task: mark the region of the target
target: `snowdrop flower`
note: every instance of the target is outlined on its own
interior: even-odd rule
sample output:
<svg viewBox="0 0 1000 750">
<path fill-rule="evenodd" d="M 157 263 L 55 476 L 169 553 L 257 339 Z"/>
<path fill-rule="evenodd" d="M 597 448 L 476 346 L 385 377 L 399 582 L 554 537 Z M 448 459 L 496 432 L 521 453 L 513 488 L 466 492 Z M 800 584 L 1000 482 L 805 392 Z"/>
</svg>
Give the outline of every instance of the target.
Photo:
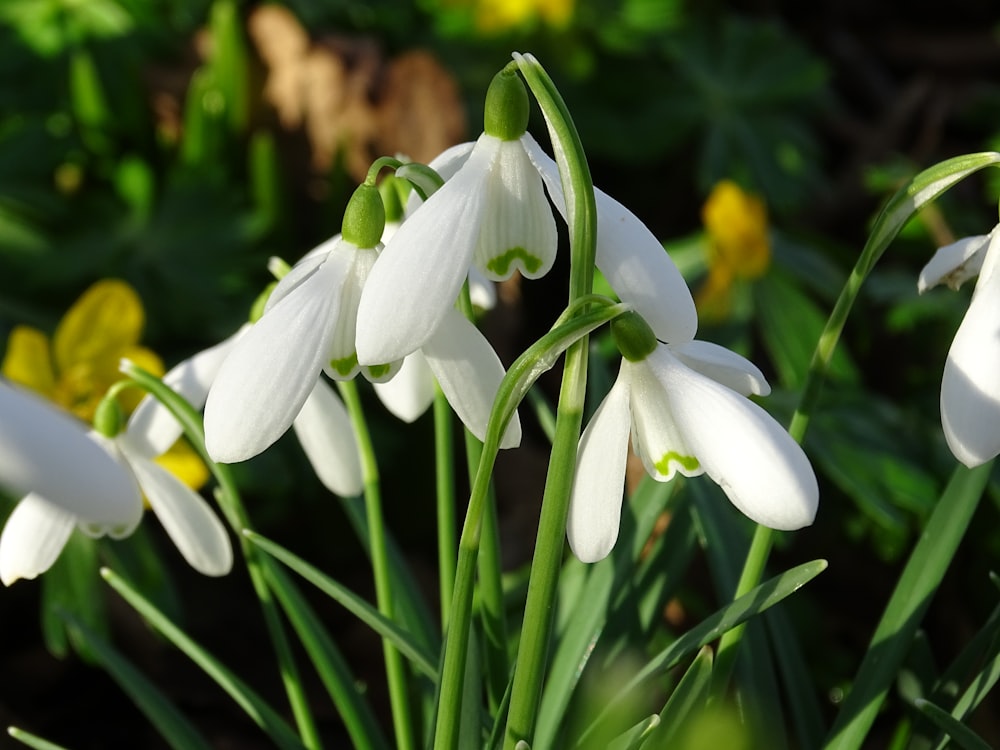
<svg viewBox="0 0 1000 750">
<path fill-rule="evenodd" d="M 951 345 L 944 367 L 940 399 L 942 426 L 947 443 L 953 454 L 961 463 L 969 467 L 978 466 L 1000 454 L 1000 267 L 1000 225 L 987 235 L 967 238 L 939 249 L 921 272 L 917 288 L 921 293 L 942 282 L 955 289 L 978 273 L 978 278 L 969 307 Z"/>
<path fill-rule="evenodd" d="M 0 535 L 0 580 L 7 586 L 19 578 L 33 578 L 48 569 L 55 562 L 75 527 L 92 536 L 108 535 L 114 538 L 124 538 L 134 531 L 142 517 L 144 498 L 186 561 L 204 575 L 219 576 L 228 573 L 232 566 L 233 553 L 226 529 L 204 499 L 167 470 L 155 463 L 157 455 L 146 452 L 144 440 L 136 439 L 126 430 L 112 438 L 93 430 L 86 434 L 116 467 L 113 473 L 123 477 L 127 487 L 120 496 L 121 509 L 118 517 L 110 521 L 94 518 L 83 505 L 77 506 L 75 490 L 69 487 L 65 495 L 53 494 L 52 489 L 31 492 L 18 503 Z M 117 434 L 120 412 L 111 417 L 98 414 L 97 423 L 108 422 L 101 428 Z"/>
<path fill-rule="evenodd" d="M 15 497 L 35 493 L 49 497 L 65 511 L 74 513 L 94 524 L 112 526 L 127 526 L 138 521 L 133 502 L 134 487 L 127 472 L 98 445 L 88 438 L 82 423 L 29 392 L 15 387 L 0 378 L 0 487 Z"/>
<path fill-rule="evenodd" d="M 379 239 L 384 224 L 381 199 L 375 186 L 362 185 L 354 194 L 344 215 L 344 234 L 335 236 L 297 263 L 273 290 L 260 319 L 243 335 L 226 357 L 209 391 L 205 409 L 206 446 L 213 460 L 228 463 L 246 460 L 264 451 L 287 431 L 314 390 L 321 371 L 336 379 L 348 380 L 360 372 L 374 382 L 392 377 L 400 363 L 359 366 L 354 346 L 359 294 L 382 245 Z"/>
<path fill-rule="evenodd" d="M 669 346 L 656 341 L 649 327 L 632 313 L 611 324 L 623 356 L 618 378 L 582 434 L 567 523 L 567 538 L 574 553 L 583 562 L 595 562 L 608 556 L 618 537 L 629 434 L 647 472 L 657 481 L 668 481 L 678 472 L 686 477 L 706 474 L 723 489 L 732 503 L 755 522 L 777 529 L 794 530 L 812 523 L 818 506 L 818 485 L 810 463 L 800 447 L 770 415 L 745 396 L 768 394 L 770 389 L 759 370 L 734 352 L 708 342 L 694 341 Z"/>
<path fill-rule="evenodd" d="M 401 357 L 421 347 L 432 335 L 455 300 L 471 266 L 495 282 L 510 277 L 516 269 L 531 280 L 543 276 L 554 265 L 558 234 L 544 189 L 565 218 L 566 206 L 556 164 L 526 131 L 529 107 L 526 90 L 515 72 L 506 69 L 497 74 L 487 94 L 484 131 L 477 141 L 450 148 L 430 163 L 447 182 L 404 222 L 376 263 L 361 298 L 357 345 L 360 362 L 379 362 Z M 686 284 L 659 242 L 633 214 L 601 191 L 597 191 L 597 264 L 620 297 L 648 318 L 659 336 L 668 341 L 693 338 L 697 323 L 695 308 Z"/>
<path fill-rule="evenodd" d="M 295 418 L 292 425 L 300 444 L 317 475 L 326 488 L 338 495 L 349 497 L 360 494 L 363 488 L 359 453 L 350 420 L 340 399 L 323 378 L 318 378 L 313 389 Z M 163 382 L 184 398 L 197 410 L 204 406 L 210 389 L 222 364 L 241 338 L 249 331 L 252 325 L 248 323 L 227 339 L 180 362 L 163 376 Z M 169 410 L 152 396 L 146 396 L 129 419 L 127 430 L 133 443 L 146 452 L 154 454 L 180 437 L 182 428 Z"/>
</svg>

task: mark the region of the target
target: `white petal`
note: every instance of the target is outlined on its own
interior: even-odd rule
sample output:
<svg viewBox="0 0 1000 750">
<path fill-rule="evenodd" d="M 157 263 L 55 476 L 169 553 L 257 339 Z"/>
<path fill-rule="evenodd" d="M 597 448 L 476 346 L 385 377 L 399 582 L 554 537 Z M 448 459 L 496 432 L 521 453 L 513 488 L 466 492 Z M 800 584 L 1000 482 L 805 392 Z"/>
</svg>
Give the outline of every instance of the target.
<svg viewBox="0 0 1000 750">
<path fill-rule="evenodd" d="M 595 188 L 597 215 L 597 237 L 596 264 L 621 300 L 629 305 L 645 319 L 660 340 L 670 343 L 690 341 L 697 331 L 697 313 L 690 290 L 667 252 L 651 232 L 631 211 L 599 189 Z M 556 207 L 566 218 L 566 208 L 557 166 L 531 138 L 527 135 L 525 148 L 542 177 Z"/>
<path fill-rule="evenodd" d="M 232 547 L 225 528 L 215 513 L 203 498 L 185 485 L 168 471 L 149 460 L 138 455 L 125 453 L 150 506 L 167 533 L 186 561 L 197 571 L 207 576 L 222 576 L 231 570 L 233 559 Z"/>
<path fill-rule="evenodd" d="M 374 384 L 374 390 L 385 407 L 395 416 L 405 422 L 412 423 L 427 411 L 433 401 L 435 390 L 435 382 L 433 374 L 421 350 L 417 350 L 405 358 L 399 371 L 390 381 Z"/>
<path fill-rule="evenodd" d="M 221 367 L 209 393 L 205 410 L 206 446 L 213 460 L 227 463 L 245 460 L 259 454 L 285 433 L 313 389 L 328 355 L 334 330 L 334 316 L 349 257 L 340 253 L 330 253 L 320 268 L 280 302 L 266 312 L 238 342 Z"/>
<path fill-rule="evenodd" d="M 1000 454 L 1000 267 L 1000 242 L 994 238 L 980 276 L 971 303 L 953 341 L 945 364 L 941 393 L 941 409 L 942 425 L 947 442 L 956 458 L 968 467 L 977 466 Z"/>
<path fill-rule="evenodd" d="M 478 329 L 455 310 L 451 309 L 434 335 L 422 349 L 426 359 L 450 405 L 464 424 L 477 439 L 484 440 L 492 406 L 505 371 L 495 351 Z M 500 448 L 511 448 L 520 445 L 521 427 L 516 410 L 501 440 Z"/>
<path fill-rule="evenodd" d="M 426 165 L 436 171 L 441 178 L 446 181 L 452 178 L 466 162 L 476 144 L 475 142 L 466 142 L 447 148 Z M 408 218 L 424 201 L 414 189 L 410 194 L 403 214 Z M 383 242 L 388 242 L 388 238 L 383 235 Z"/>
<path fill-rule="evenodd" d="M 298 260 L 285 275 L 278 282 L 268 297 L 264 310 L 265 313 L 272 308 L 282 299 L 289 294 L 315 273 L 324 263 L 332 250 L 343 242 L 341 235 L 337 234 L 311 250 Z"/>
<path fill-rule="evenodd" d="M 83 424 L 28 392 L 11 386 L 0 379 L 0 485 L 14 497 L 36 492 L 70 513 L 100 523 L 116 524 L 133 516 L 139 493 L 129 472 L 96 443 L 88 438 Z"/>
<path fill-rule="evenodd" d="M 380 364 L 395 361 L 423 346 L 452 307 L 467 276 L 486 206 L 486 177 L 498 150 L 499 139 L 482 136 L 463 168 L 402 224 L 380 255 L 369 276 L 362 294 L 358 312 L 357 343 L 358 360 L 363 364 Z"/>
<path fill-rule="evenodd" d="M 619 531 L 627 459 L 630 425 L 628 368 L 622 368 L 616 381 L 595 413 L 581 436 L 573 485 L 567 520 L 567 539 L 574 554 L 584 563 L 596 562 L 606 557 L 615 545 Z"/>
<path fill-rule="evenodd" d="M 753 395 L 766 396 L 772 391 L 762 372 L 751 362 L 735 352 L 712 342 L 694 340 L 669 346 L 670 351 L 687 366 L 745 396 Z"/>
<path fill-rule="evenodd" d="M 307 399 L 293 424 L 298 439 L 320 481 L 332 492 L 343 497 L 352 497 L 360 494 L 363 488 L 360 457 L 354 432 L 346 409 L 331 387 L 322 378 L 317 381 L 313 391 Z"/>
<path fill-rule="evenodd" d="M 551 268 L 555 260 L 558 238 L 555 222 L 539 173 L 533 166 L 520 141 L 505 141 L 500 144 L 497 160 L 487 180 L 487 209 L 484 213 L 482 230 L 474 254 L 474 266 L 488 278 L 498 281 L 508 278 L 518 269 L 525 278 L 535 279 L 545 275 Z"/>
<path fill-rule="evenodd" d="M 669 395 L 664 384 L 657 375 L 648 359 L 640 362 L 622 361 L 622 371 L 628 371 L 632 390 L 631 404 L 633 449 L 640 458 L 648 474 L 655 479 L 662 482 L 670 481 L 676 473 L 691 477 L 704 473 L 704 468 L 681 428 L 676 424 Z"/>
<path fill-rule="evenodd" d="M 646 360 L 663 384 L 675 422 L 703 469 L 724 491 L 737 508 L 757 523 L 780 530 L 794 530 L 812 523 L 818 506 L 818 487 L 814 472 L 802 449 L 776 421 L 754 402 L 687 367 L 661 346 Z"/>
<path fill-rule="evenodd" d="M 469 275 L 470 296 L 473 306 L 481 310 L 490 310 L 495 307 L 497 298 L 496 289 L 494 282 L 488 279 L 474 266 L 470 268 Z"/>
<path fill-rule="evenodd" d="M 49 569 L 58 557 L 70 537 L 77 520 L 75 516 L 32 492 L 19 502 L 10 515 L 0 537 L 0 582 L 7 586 L 20 578 L 32 579 Z"/>
<path fill-rule="evenodd" d="M 330 252 L 334 254 L 344 254 L 346 265 L 337 308 L 333 315 L 335 322 L 329 349 L 329 362 L 324 365 L 324 371 L 335 380 L 351 380 L 360 372 L 355 345 L 356 339 L 358 308 L 363 287 L 377 258 L 381 245 L 374 249 L 360 249 L 350 243 L 343 242 Z"/>
<path fill-rule="evenodd" d="M 180 362 L 163 376 L 163 382 L 199 411 L 204 405 L 210 388 L 220 367 L 236 342 L 251 327 L 247 323 L 233 335 L 216 345 Z M 151 395 L 146 395 L 131 416 L 122 439 L 126 440 L 132 450 L 149 458 L 155 458 L 166 452 L 177 440 L 183 432 L 180 424 L 166 407 Z"/>
<path fill-rule="evenodd" d="M 966 281 L 979 273 L 991 238 L 994 234 L 1000 234 L 995 230 L 989 235 L 967 237 L 938 249 L 921 271 L 918 280 L 918 290 L 920 294 L 943 282 L 952 289 L 957 289 Z"/>
</svg>

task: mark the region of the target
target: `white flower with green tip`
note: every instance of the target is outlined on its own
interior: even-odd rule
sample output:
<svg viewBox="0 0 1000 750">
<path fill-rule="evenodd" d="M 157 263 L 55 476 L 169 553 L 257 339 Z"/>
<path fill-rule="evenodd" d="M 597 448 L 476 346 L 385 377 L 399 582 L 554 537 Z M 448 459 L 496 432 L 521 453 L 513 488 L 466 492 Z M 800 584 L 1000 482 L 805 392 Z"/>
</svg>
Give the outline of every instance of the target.
<svg viewBox="0 0 1000 750">
<path fill-rule="evenodd" d="M 608 556 L 618 537 L 629 436 L 648 473 L 658 481 L 669 481 L 677 473 L 687 476 L 706 474 L 722 488 L 735 507 L 756 522 L 775 529 L 794 530 L 813 523 L 818 504 L 818 487 L 814 472 L 802 449 L 766 411 L 745 396 L 768 394 L 770 389 L 759 370 L 740 356 L 718 345 L 699 341 L 670 345 L 655 342 L 648 327 L 637 348 L 622 347 L 625 351 L 618 378 L 582 434 L 567 523 L 567 537 L 574 554 L 583 562 L 595 562 Z"/>
<path fill-rule="evenodd" d="M 158 444 L 158 440 L 147 440 L 126 430 L 113 439 L 91 430 L 87 436 L 104 457 L 97 463 L 104 468 L 111 459 L 110 476 L 119 478 L 126 484 L 117 497 L 118 512 L 115 518 L 96 518 L 89 510 L 85 502 L 75 505 L 82 489 L 66 488 L 64 494 L 58 494 L 53 487 L 30 493 L 21 500 L 11 514 L 0 536 L 0 580 L 7 586 L 20 578 L 34 578 L 54 564 L 75 527 L 92 536 L 126 537 L 133 532 L 142 518 L 144 497 L 185 560 L 197 571 L 210 576 L 224 575 L 231 569 L 233 557 L 230 541 L 225 528 L 205 500 L 171 473 L 154 462 L 157 455 L 145 452 L 147 446 Z M 67 471 L 64 464 L 54 471 L 50 465 L 49 472 L 60 473 Z"/>
<path fill-rule="evenodd" d="M 939 249 L 921 273 L 918 288 L 921 293 L 942 282 L 955 289 L 978 273 L 978 278 L 969 307 L 952 342 L 944 367 L 940 399 L 942 428 L 948 445 L 955 457 L 967 467 L 979 466 L 1000 454 L 1000 226 L 987 235 L 967 238 Z"/>
</svg>

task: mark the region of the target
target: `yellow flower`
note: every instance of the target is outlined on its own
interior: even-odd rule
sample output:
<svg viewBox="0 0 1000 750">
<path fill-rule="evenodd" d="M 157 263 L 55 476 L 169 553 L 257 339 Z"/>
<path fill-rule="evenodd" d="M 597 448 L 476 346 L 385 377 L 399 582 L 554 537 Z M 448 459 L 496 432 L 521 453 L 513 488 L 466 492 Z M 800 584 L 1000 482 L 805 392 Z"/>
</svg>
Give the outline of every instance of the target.
<svg viewBox="0 0 1000 750">
<path fill-rule="evenodd" d="M 762 276 L 769 266 L 771 255 L 766 207 L 761 199 L 745 192 L 734 181 L 724 180 L 716 184 L 702 208 L 702 219 L 707 233 L 707 252 L 709 272 L 705 283 L 695 296 L 696 306 L 703 317 L 717 320 L 728 316 L 731 309 L 733 283 L 738 280 L 750 280 Z"/>
<path fill-rule="evenodd" d="M 575 0 L 475 0 L 475 26 L 481 32 L 487 34 L 501 33 L 525 24 L 539 17 L 547 25 L 557 28 L 564 27 L 571 18 Z"/>
<path fill-rule="evenodd" d="M 144 310 L 138 295 L 131 286 L 121 280 L 107 279 L 96 282 L 73 304 L 59 323 L 51 340 L 43 331 L 27 326 L 17 326 L 12 330 L 0 371 L 9 380 L 33 390 L 88 423 L 92 422 L 97 406 L 111 385 L 120 380 L 119 361 L 125 357 L 154 374 L 163 375 L 164 367 L 159 356 L 139 343 L 145 320 Z M 188 444 L 180 440 L 160 461 L 190 487 L 199 488 L 208 478 L 208 471 Z M 119 396 L 122 407 L 129 414 L 144 394 L 136 389 L 126 389 Z"/>
</svg>

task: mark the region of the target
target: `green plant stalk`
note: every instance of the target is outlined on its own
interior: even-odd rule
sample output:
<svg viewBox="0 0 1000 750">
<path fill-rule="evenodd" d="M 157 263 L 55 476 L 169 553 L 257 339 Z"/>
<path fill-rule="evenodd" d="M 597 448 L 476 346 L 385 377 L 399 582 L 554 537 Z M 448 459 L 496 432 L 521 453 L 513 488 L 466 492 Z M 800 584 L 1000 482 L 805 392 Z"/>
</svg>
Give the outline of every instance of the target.
<svg viewBox="0 0 1000 750">
<path fill-rule="evenodd" d="M 555 602 L 565 543 L 565 529 L 575 470 L 577 450 L 585 404 L 588 355 L 588 340 L 585 336 L 567 349 L 557 410 L 555 431 L 543 497 L 514 675 L 504 745 L 507 750 L 513 750 L 521 740 L 531 744 L 547 662 L 555 610 Z M 591 294 L 596 253 L 597 211 L 592 179 L 581 140 L 564 101 L 544 69 L 530 56 L 515 55 L 515 61 L 545 116 L 559 167 L 566 205 L 571 257 L 568 306 Z"/>
<path fill-rule="evenodd" d="M 365 500 L 368 520 L 371 556 L 378 610 L 384 616 L 390 620 L 394 618 L 394 606 L 387 549 L 385 541 L 386 535 L 381 500 L 380 481 L 376 459 L 356 383 L 352 380 L 337 382 L 338 387 L 349 413 L 358 443 L 361 458 Z M 412 713 L 408 697 L 407 676 L 405 662 L 401 654 L 388 639 L 383 638 L 383 649 L 394 729 L 398 750 L 415 750 Z"/>
<path fill-rule="evenodd" d="M 591 295 L 566 309 L 555 326 L 522 354 L 511 366 L 501 383 L 491 411 L 478 468 L 470 493 L 470 498 L 459 543 L 454 592 L 448 630 L 445 642 L 438 696 L 438 708 L 434 744 L 435 750 L 450 750 L 458 747 L 466 657 L 468 650 L 476 567 L 481 536 L 481 522 L 489 490 L 492 470 L 499 448 L 501 437 L 518 405 L 541 374 L 551 368 L 558 357 L 572 345 L 600 326 L 627 311 L 628 306 Z M 597 307 L 584 312 L 584 307 Z"/>
<path fill-rule="evenodd" d="M 849 315 L 865 281 L 877 262 L 905 224 L 917 211 L 966 177 L 984 168 L 1000 164 L 1000 152 L 983 152 L 956 157 L 937 164 L 921 172 L 895 193 L 882 208 L 863 249 L 835 304 L 814 350 L 800 400 L 788 429 L 790 436 L 801 444 L 804 439 L 812 412 L 817 403 L 836 348 Z M 772 529 L 757 525 L 734 597 L 739 597 L 755 587 L 763 576 L 775 534 Z M 713 678 L 714 686 L 713 694 L 717 696 L 726 689 L 745 626 L 741 625 L 721 637 Z"/>
<path fill-rule="evenodd" d="M 958 465 L 953 474 L 899 578 L 849 692 L 823 745 L 825 750 L 849 750 L 862 746 L 903 661 L 910 649 L 914 636 L 978 506 L 994 463 L 990 461 L 974 469 Z"/>
<path fill-rule="evenodd" d="M 436 386 L 433 407 L 435 443 L 436 507 L 438 546 L 438 571 L 440 594 L 440 611 L 442 632 L 447 628 L 454 582 L 456 563 L 456 498 L 453 459 L 454 445 L 452 415 L 451 409 L 440 387 Z"/>
<path fill-rule="evenodd" d="M 157 378 L 132 363 L 124 363 L 121 371 L 167 406 L 182 425 L 187 436 L 213 474 L 218 484 L 217 495 L 220 507 L 230 526 L 240 539 L 240 547 L 254 591 L 260 603 L 264 620 L 274 649 L 279 671 L 300 736 L 307 748 L 321 748 L 322 744 L 282 620 L 278 603 L 268 585 L 263 567 L 265 563 L 260 554 L 242 535 L 242 529 L 252 528 L 241 501 L 239 491 L 227 465 L 215 463 L 208 454 L 204 441 L 204 433 L 200 415 L 185 401 Z"/>
</svg>

